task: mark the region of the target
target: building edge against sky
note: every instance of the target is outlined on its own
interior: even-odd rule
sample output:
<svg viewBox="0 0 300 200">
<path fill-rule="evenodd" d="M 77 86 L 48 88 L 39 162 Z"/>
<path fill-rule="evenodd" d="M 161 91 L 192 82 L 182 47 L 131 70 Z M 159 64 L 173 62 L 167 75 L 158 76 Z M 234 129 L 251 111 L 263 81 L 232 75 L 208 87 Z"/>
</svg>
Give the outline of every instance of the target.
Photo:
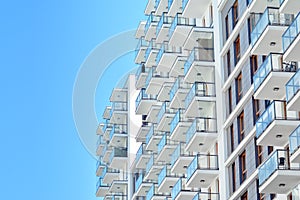
<svg viewBox="0 0 300 200">
<path fill-rule="evenodd" d="M 218 200 L 229 199 L 254 200 L 261 199 L 298 200 L 300 184 L 300 73 L 298 69 L 300 46 L 300 2 L 295 0 L 149 0 L 145 9 L 148 20 L 140 22 L 135 36 L 140 40 L 137 45 L 135 61 L 140 66 L 135 75 L 130 75 L 122 88 L 115 88 L 110 96 L 111 105 L 107 106 L 103 114 L 103 121 L 96 130 L 99 137 L 96 152 L 99 157 L 96 168 L 96 174 L 99 178 L 96 189 L 96 195 L 105 199 L 137 199 L 156 200 L 161 199 L 184 200 Z"/>
</svg>

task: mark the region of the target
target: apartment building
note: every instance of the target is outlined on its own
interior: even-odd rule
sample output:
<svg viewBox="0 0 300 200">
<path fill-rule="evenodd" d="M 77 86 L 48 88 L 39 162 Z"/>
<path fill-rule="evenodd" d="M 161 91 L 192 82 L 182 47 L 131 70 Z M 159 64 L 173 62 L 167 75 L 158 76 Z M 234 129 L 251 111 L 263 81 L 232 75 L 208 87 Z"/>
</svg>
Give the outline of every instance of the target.
<svg viewBox="0 0 300 200">
<path fill-rule="evenodd" d="M 99 157 L 96 174 L 100 177 L 96 190 L 96 195 L 105 199 L 152 200 L 270 200 L 300 200 L 300 91 L 300 70 L 298 70 L 300 59 L 300 0 L 149 0 L 145 9 L 146 21 L 140 21 L 135 37 L 140 40 L 137 45 L 135 63 L 140 65 L 135 75 L 129 75 L 124 87 L 114 89 L 110 98 L 112 105 L 107 107 L 103 114 L 103 121 L 96 130 L 99 138 L 96 152 Z"/>
</svg>

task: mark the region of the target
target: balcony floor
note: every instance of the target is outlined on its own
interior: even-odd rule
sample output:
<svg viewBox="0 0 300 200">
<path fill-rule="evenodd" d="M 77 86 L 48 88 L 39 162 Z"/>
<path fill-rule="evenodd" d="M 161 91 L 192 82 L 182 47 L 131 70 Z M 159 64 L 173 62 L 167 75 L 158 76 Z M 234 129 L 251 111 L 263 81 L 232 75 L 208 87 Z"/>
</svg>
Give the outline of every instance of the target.
<svg viewBox="0 0 300 200">
<path fill-rule="evenodd" d="M 155 180 L 157 181 L 159 173 L 160 173 L 164 166 L 165 165 L 153 165 L 149 171 L 150 172 L 146 173 L 144 178 L 146 179 L 144 180 Z"/>
<path fill-rule="evenodd" d="M 112 161 L 109 166 L 110 168 L 115 169 L 121 169 L 126 170 L 127 166 L 127 159 L 129 158 L 125 157 L 114 157 Z"/>
<path fill-rule="evenodd" d="M 260 0 L 253 0 L 250 5 L 249 7 L 250 13 L 263 13 L 267 7 L 278 8 L 279 6 L 279 1 L 271 1 L 265 0 L 267 1 L 263 0 L 264 1 Z"/>
<path fill-rule="evenodd" d="M 141 100 L 141 101 L 136 110 L 136 114 L 140 115 L 142 114 L 147 115 L 149 113 L 150 109 L 153 105 L 157 104 L 157 101 L 156 100 L 144 99 L 146 100 Z"/>
<path fill-rule="evenodd" d="M 162 131 L 169 131 L 170 129 L 170 124 L 175 114 L 165 113 L 167 114 L 164 114 L 163 118 L 159 121 L 157 126 L 157 130 Z"/>
<path fill-rule="evenodd" d="M 136 138 L 137 142 L 145 142 L 146 138 L 147 135 L 150 129 L 150 127 L 148 126 L 144 126 L 140 127 L 140 128 L 137 134 L 135 140 Z"/>
<path fill-rule="evenodd" d="M 169 44 L 172 46 L 183 46 L 185 42 L 187 37 L 192 29 L 192 26 L 177 25 L 170 39 Z"/>
<path fill-rule="evenodd" d="M 184 64 L 186 60 L 186 58 L 184 57 L 177 57 L 170 71 L 170 77 L 175 77 L 177 78 L 179 76 L 184 76 Z"/>
<path fill-rule="evenodd" d="M 103 178 L 103 183 L 106 184 L 111 185 L 114 180 L 118 180 L 119 178 L 119 173 L 115 173 L 107 172 Z"/>
<path fill-rule="evenodd" d="M 165 163 L 169 163 L 171 160 L 171 156 L 174 151 L 176 147 L 175 143 L 174 145 L 165 145 L 159 154 L 156 161 L 159 162 Z"/>
<path fill-rule="evenodd" d="M 300 183 L 300 171 L 296 170 L 277 170 L 271 175 L 267 181 L 262 184 L 259 188 L 259 192 L 262 193 L 274 193 L 274 191 L 279 194 L 286 194 Z M 285 184 L 285 187 L 280 187 L 279 184 Z"/>
<path fill-rule="evenodd" d="M 178 181 L 179 177 L 167 177 L 169 176 L 165 177 L 164 179 L 158 188 L 158 192 L 161 193 L 171 193 L 173 187 L 176 183 Z"/>
<path fill-rule="evenodd" d="M 182 13 L 183 17 L 192 18 L 201 18 L 204 14 L 211 1 L 212 0 L 202 0 L 201 2 L 198 0 L 189 0 L 185 8 Z"/>
<path fill-rule="evenodd" d="M 214 77 L 214 70 L 215 63 L 214 62 L 206 61 L 194 61 L 192 64 L 192 65 L 184 78 L 184 81 L 188 83 L 201 82 L 213 82 L 212 78 L 210 77 Z M 213 75 L 213 76 L 209 76 L 212 75 Z"/>
<path fill-rule="evenodd" d="M 267 100 L 266 99 L 272 100 L 281 100 L 285 97 L 286 93 L 285 86 L 286 84 L 290 79 L 293 76 L 294 72 L 271 72 L 265 79 L 254 93 L 254 98 L 257 99 Z M 278 91 L 274 91 L 274 88 L 279 88 L 279 90 Z"/>
<path fill-rule="evenodd" d="M 127 141 L 128 135 L 126 134 L 119 134 L 115 133 L 111 139 L 109 143 L 110 146 L 115 147 L 125 147 L 123 148 L 127 147 Z"/>
<path fill-rule="evenodd" d="M 185 150 L 188 152 L 201 152 L 205 153 L 206 152 L 213 146 L 217 139 L 217 133 L 198 132 L 196 132 L 190 140 L 189 143 L 186 144 L 186 146 Z M 200 144 L 201 142 L 201 146 Z"/>
<path fill-rule="evenodd" d="M 168 35 L 170 26 L 172 25 L 170 24 L 163 24 L 161 28 L 161 29 L 157 35 L 156 40 L 157 43 L 163 43 L 164 41 L 168 41 L 169 37 Z"/>
<path fill-rule="evenodd" d="M 102 197 L 106 196 L 107 192 L 108 194 L 109 187 L 107 186 L 103 186 L 98 188 L 96 193 L 96 197 Z"/>
<path fill-rule="evenodd" d="M 145 169 L 148 162 L 151 156 L 150 154 L 145 155 L 144 153 L 142 156 L 141 154 L 141 157 L 137 160 L 136 164 L 136 168 L 141 169 Z"/>
<path fill-rule="evenodd" d="M 110 187 L 109 192 L 110 193 L 121 193 L 125 194 L 127 190 L 127 182 L 126 180 L 122 181 L 121 180 L 119 181 L 113 181 Z"/>
<path fill-rule="evenodd" d="M 284 147 L 289 141 L 289 135 L 297 128 L 300 123 L 300 121 L 298 120 L 274 120 L 267 128 L 257 139 L 257 143 L 258 145 L 267 146 L 277 146 Z M 277 135 L 281 135 L 282 137 L 280 138 L 276 137 Z"/>
<path fill-rule="evenodd" d="M 197 192 L 189 191 L 180 191 L 180 192 L 174 200 L 184 200 L 182 199 L 187 200 L 193 200 L 194 196 L 198 193 Z"/>
<path fill-rule="evenodd" d="M 283 60 L 288 61 L 298 61 L 299 63 L 300 59 L 299 55 L 300 49 L 300 34 L 299 34 L 292 43 L 286 51 L 283 56 Z"/>
<path fill-rule="evenodd" d="M 150 110 L 147 116 L 146 121 L 152 123 L 156 123 L 157 119 L 157 114 L 159 113 L 160 109 L 161 108 L 157 105 L 153 105 L 150 109 Z"/>
<path fill-rule="evenodd" d="M 290 161 L 293 163 L 300 163 L 300 148 L 298 148 L 290 157 Z"/>
<path fill-rule="evenodd" d="M 200 117 L 198 116 L 205 117 L 214 117 L 215 113 L 214 108 L 216 103 L 215 102 L 215 97 L 195 97 L 190 104 L 186 110 L 185 115 L 187 117 Z"/>
<path fill-rule="evenodd" d="M 289 13 L 295 14 L 297 15 L 300 9 L 300 5 L 298 0 L 285 0 L 281 6 L 280 7 L 279 11 L 282 13 L 291 14 Z"/>
<path fill-rule="evenodd" d="M 148 151 L 155 151 L 153 152 L 157 151 L 157 148 L 158 144 L 160 141 L 162 137 L 162 135 L 160 136 L 152 136 L 150 140 L 146 145 L 145 149 Z"/>
<path fill-rule="evenodd" d="M 173 132 L 171 133 L 170 138 L 172 140 L 176 141 L 185 142 L 186 140 L 186 133 L 190 126 L 191 126 L 192 122 L 178 122 L 178 123 Z"/>
<path fill-rule="evenodd" d="M 186 170 L 190 163 L 193 161 L 194 157 L 195 156 L 180 156 L 174 164 L 171 170 L 172 173 L 181 174 L 185 174 L 186 172 Z"/>
<path fill-rule="evenodd" d="M 154 38 L 156 38 L 156 32 L 157 22 L 153 23 L 153 21 L 150 25 L 148 30 L 146 34 L 145 35 L 145 39 L 146 41 L 150 41 Z"/>
<path fill-rule="evenodd" d="M 141 88 L 145 87 L 145 83 L 147 76 L 147 74 L 145 73 L 141 73 L 140 77 L 137 79 L 136 83 L 136 87 L 137 89 L 141 89 Z"/>
<path fill-rule="evenodd" d="M 219 171 L 217 170 L 203 170 L 197 169 L 187 182 L 187 187 L 194 188 L 203 188 L 201 187 L 207 188 L 211 185 L 214 180 L 218 177 Z M 204 182 L 201 181 L 204 180 Z"/>
<path fill-rule="evenodd" d="M 170 72 L 171 69 L 174 63 L 175 62 L 178 55 L 175 53 L 170 53 L 164 52 L 158 64 L 157 63 L 157 67 L 156 70 L 162 72 Z"/>
</svg>

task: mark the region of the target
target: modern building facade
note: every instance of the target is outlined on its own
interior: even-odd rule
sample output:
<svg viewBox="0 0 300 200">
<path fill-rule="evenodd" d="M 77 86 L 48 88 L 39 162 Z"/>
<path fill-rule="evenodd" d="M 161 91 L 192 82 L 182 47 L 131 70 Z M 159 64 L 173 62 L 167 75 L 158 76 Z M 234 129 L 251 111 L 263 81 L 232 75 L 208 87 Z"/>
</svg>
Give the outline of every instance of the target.
<svg viewBox="0 0 300 200">
<path fill-rule="evenodd" d="M 151 200 L 249 200 L 300 200 L 300 70 L 298 70 L 300 59 L 300 0 L 149 0 L 145 9 L 146 21 L 140 22 L 136 34 L 139 41 L 136 51 L 135 63 L 140 65 L 135 75 L 130 75 L 124 87 L 114 89 L 110 98 L 113 105 L 106 107 L 103 116 L 104 121 L 97 128 L 99 139 L 96 152 L 99 157 L 96 174 L 99 178 L 95 194 L 106 199 Z"/>
</svg>

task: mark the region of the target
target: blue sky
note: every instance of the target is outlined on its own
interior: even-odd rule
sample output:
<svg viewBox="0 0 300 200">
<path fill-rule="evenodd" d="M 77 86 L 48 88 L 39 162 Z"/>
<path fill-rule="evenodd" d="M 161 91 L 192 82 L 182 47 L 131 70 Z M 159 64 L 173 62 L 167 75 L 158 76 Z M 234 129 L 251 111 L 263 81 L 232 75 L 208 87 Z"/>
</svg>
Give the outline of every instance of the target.
<svg viewBox="0 0 300 200">
<path fill-rule="evenodd" d="M 111 36 L 137 27 L 140 20 L 144 18 L 143 13 L 146 1 L 136 0 L 123 0 L 109 1 L 93 0 L 81 1 L 77 0 L 71 1 L 54 0 L 50 1 L 29 1 L 2 1 L 0 9 L 0 38 L 1 42 L 0 49 L 1 66 L 0 79 L 1 96 L 0 101 L 1 108 L 0 145 L 1 162 L 0 169 L 0 183 L 1 199 L 48 200 L 94 200 L 96 179 L 95 174 L 95 160 L 90 156 L 82 145 L 76 131 L 73 119 L 72 108 L 72 99 L 73 85 L 78 71 L 83 61 L 96 46 Z M 110 72 L 116 74 L 105 87 L 101 81 L 97 91 L 97 98 L 102 98 L 96 103 L 97 115 L 101 115 L 112 88 L 122 74 L 134 66 L 132 54 L 118 60 L 112 65 L 124 67 L 124 70 Z"/>
</svg>

